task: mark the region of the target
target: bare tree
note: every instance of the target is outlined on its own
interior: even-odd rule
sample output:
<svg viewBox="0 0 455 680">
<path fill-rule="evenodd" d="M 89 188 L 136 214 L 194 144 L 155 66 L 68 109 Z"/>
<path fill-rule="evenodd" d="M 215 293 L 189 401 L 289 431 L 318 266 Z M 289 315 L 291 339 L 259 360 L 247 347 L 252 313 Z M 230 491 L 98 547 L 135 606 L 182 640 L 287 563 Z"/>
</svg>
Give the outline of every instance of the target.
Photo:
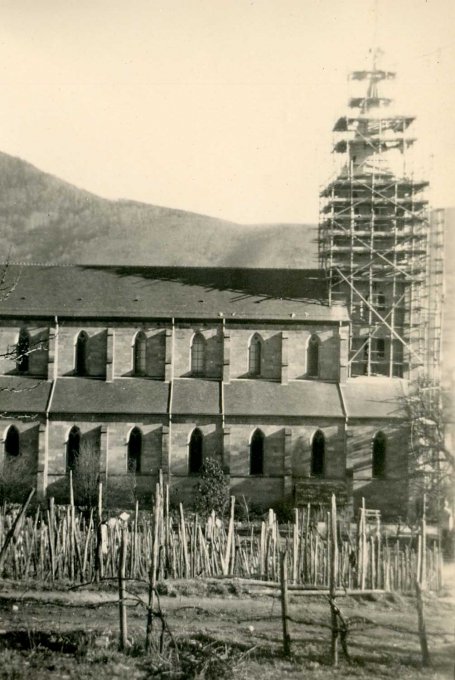
<svg viewBox="0 0 455 680">
<path fill-rule="evenodd" d="M 428 513 L 430 519 L 438 520 L 444 500 L 448 499 L 452 505 L 454 501 L 453 497 L 455 486 L 455 455 L 448 443 L 445 427 L 449 404 L 449 395 L 443 392 L 440 386 L 425 378 L 421 378 L 404 399 L 405 407 L 410 426 L 410 475 L 416 495 L 422 505 L 420 509 Z"/>
<path fill-rule="evenodd" d="M 95 507 L 97 503 L 98 493 L 98 486 L 100 471 L 100 453 L 96 443 L 89 440 L 82 440 L 80 446 L 79 451 L 75 452 L 73 468 L 73 480 L 75 499 L 78 504 L 89 507 Z"/>
</svg>

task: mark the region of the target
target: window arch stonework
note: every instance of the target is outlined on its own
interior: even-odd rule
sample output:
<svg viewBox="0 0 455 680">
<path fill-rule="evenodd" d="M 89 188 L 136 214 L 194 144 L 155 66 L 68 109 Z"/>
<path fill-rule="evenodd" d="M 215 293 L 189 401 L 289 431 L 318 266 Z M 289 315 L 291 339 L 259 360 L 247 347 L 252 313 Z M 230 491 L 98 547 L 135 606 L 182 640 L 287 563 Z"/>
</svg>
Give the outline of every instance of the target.
<svg viewBox="0 0 455 680">
<path fill-rule="evenodd" d="M 384 478 L 386 471 L 387 438 L 384 433 L 380 431 L 374 436 L 372 444 L 372 478 Z"/>
<path fill-rule="evenodd" d="M 318 429 L 313 436 L 311 447 L 311 476 L 322 477 L 325 473 L 325 438 L 323 433 Z"/>
<path fill-rule="evenodd" d="M 22 327 L 19 333 L 18 341 L 16 347 L 16 366 L 17 370 L 21 373 L 27 373 L 29 370 L 30 336 L 28 330 Z"/>
<path fill-rule="evenodd" d="M 74 471 L 80 451 L 81 441 L 81 434 L 80 430 L 77 426 L 73 426 L 69 432 L 67 440 L 66 449 L 66 458 L 67 470 L 71 470 Z"/>
<path fill-rule="evenodd" d="M 262 339 L 259 334 L 255 334 L 251 339 L 249 344 L 248 355 L 248 371 L 251 376 L 260 376 L 261 372 L 262 362 L 262 354 L 263 344 Z"/>
<path fill-rule="evenodd" d="M 143 447 L 143 436 L 141 430 L 135 426 L 129 434 L 128 443 L 127 464 L 128 472 L 140 473 L 141 471 Z"/>
<path fill-rule="evenodd" d="M 250 446 L 250 462 L 249 469 L 250 475 L 264 475 L 264 460 L 265 438 L 263 433 L 260 429 L 256 429 L 251 437 Z"/>
<path fill-rule="evenodd" d="M 147 339 L 145 333 L 141 331 L 136 334 L 134 343 L 133 354 L 134 369 L 134 374 L 138 376 L 145 375 L 147 371 Z"/>
<path fill-rule="evenodd" d="M 78 335 L 76 340 L 75 361 L 75 371 L 76 375 L 81 376 L 87 375 L 88 371 L 87 361 L 88 355 L 88 336 L 85 331 L 81 331 Z"/>
<path fill-rule="evenodd" d="M 18 429 L 14 425 L 10 425 L 7 429 L 4 439 L 4 454 L 11 458 L 17 458 L 20 454 L 20 435 Z"/>
<path fill-rule="evenodd" d="M 204 375 L 205 371 L 206 353 L 206 342 L 204 336 L 200 333 L 196 333 L 193 337 L 191 348 L 191 373 L 196 376 Z"/>
<path fill-rule="evenodd" d="M 312 377 L 314 378 L 319 376 L 319 365 L 320 343 L 319 337 L 317 335 L 313 335 L 308 339 L 307 350 L 307 370 L 306 372 L 308 377 Z"/>
<path fill-rule="evenodd" d="M 203 464 L 203 435 L 199 428 L 195 428 L 191 434 L 189 443 L 188 462 L 188 469 L 190 474 L 199 474 Z"/>
</svg>

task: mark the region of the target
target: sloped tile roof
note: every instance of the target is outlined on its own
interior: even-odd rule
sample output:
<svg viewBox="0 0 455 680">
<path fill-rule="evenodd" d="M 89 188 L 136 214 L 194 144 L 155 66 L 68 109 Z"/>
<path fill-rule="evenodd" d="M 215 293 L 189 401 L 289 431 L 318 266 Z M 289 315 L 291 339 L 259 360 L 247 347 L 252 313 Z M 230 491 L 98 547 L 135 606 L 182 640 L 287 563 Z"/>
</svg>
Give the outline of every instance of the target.
<svg viewBox="0 0 455 680">
<path fill-rule="evenodd" d="M 309 380 L 293 381 L 286 384 L 275 383 L 262 380 L 238 380 L 224 386 L 224 405 L 226 416 L 258 415 L 259 416 L 340 417 L 344 416 L 337 385 L 335 384 Z"/>
<path fill-rule="evenodd" d="M 29 316 L 59 316 L 75 318 L 208 318 L 212 319 L 221 317 L 242 319 L 338 321 L 348 319 L 346 308 L 341 305 L 328 306 L 327 285 L 324 272 L 319 270 L 202 268 L 166 267 L 137 267 L 8 265 L 5 289 L 12 288 L 9 295 L 0 302 L 0 315 Z"/>
<path fill-rule="evenodd" d="M 28 376 L 17 376 L 12 377 L 0 377 L 0 412 L 19 413 L 44 413 L 46 409 L 51 387 L 51 383 L 44 380 Z"/>
<path fill-rule="evenodd" d="M 52 399 L 50 413 L 72 413 L 143 414 L 166 414 L 168 407 L 169 384 L 164 382 L 139 378 L 130 378 L 119 379 L 113 382 L 84 378 L 70 377 L 57 379 Z"/>
<path fill-rule="evenodd" d="M 194 378 L 195 379 L 177 379 L 173 381 L 171 412 L 173 414 L 193 414 L 216 415 L 220 413 L 220 407 L 221 403 L 220 396 L 221 383 L 218 381 L 213 381 Z"/>
<path fill-rule="evenodd" d="M 348 418 L 402 418 L 406 417 L 404 400 L 405 392 L 404 382 L 400 379 L 373 377 L 352 378 L 340 386 Z"/>
</svg>

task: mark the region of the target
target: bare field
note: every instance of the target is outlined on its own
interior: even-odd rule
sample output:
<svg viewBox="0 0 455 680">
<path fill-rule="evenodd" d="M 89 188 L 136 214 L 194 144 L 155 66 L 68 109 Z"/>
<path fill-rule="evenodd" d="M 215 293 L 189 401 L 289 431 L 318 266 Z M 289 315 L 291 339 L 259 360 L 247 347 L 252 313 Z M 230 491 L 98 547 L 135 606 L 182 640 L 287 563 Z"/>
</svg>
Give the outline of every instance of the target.
<svg viewBox="0 0 455 680">
<path fill-rule="evenodd" d="M 307 676 L 318 680 L 324 678 L 453 678 L 455 655 L 454 635 L 455 605 L 451 597 L 425 595 L 426 622 L 432 665 L 430 669 L 421 669 L 415 603 L 413 598 L 389 594 L 343 597 L 338 600 L 344 615 L 354 618 L 355 623 L 347 641 L 352 660 L 349 665 L 340 653 L 340 666 L 335 670 L 329 664 L 330 637 L 328 604 L 324 596 L 310 596 L 290 593 L 292 655 L 289 659 L 283 658 L 280 602 L 276 591 L 249 587 L 234 581 L 178 581 L 161 584 L 161 605 L 180 652 L 183 670 L 178 676 L 166 673 L 156 654 L 146 658 L 140 651 L 144 639 L 146 612 L 133 598 L 128 608 L 128 635 L 131 645 L 129 652 L 123 655 L 117 651 L 118 629 L 118 614 L 115 585 L 74 590 L 52 590 L 3 581 L 0 591 L 0 680 L 13 680 L 24 678 L 43 679 L 172 678 L 236 678 L 244 680 L 300 679 Z M 140 589 L 131 587 L 134 596 L 143 596 Z M 155 623 L 157 640 L 161 626 L 158 619 Z M 165 650 L 171 645 L 170 638 L 166 638 Z"/>
</svg>

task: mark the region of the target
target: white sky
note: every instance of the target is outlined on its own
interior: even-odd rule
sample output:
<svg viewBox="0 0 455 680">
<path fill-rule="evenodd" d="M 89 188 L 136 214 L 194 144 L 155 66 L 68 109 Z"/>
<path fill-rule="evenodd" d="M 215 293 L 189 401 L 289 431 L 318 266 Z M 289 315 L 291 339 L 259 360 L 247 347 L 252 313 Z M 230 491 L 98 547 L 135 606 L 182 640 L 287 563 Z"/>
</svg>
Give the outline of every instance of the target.
<svg viewBox="0 0 455 680">
<path fill-rule="evenodd" d="M 107 0 L 0 0 L 0 148 L 76 185 L 108 198 L 127 198 L 199 212 L 241 222 L 317 221 L 319 187 L 331 172 L 331 128 L 336 117 L 344 112 L 347 93 L 347 70 L 364 66 L 364 59 L 375 35 L 387 58 L 384 66 L 398 69 L 398 90 L 403 112 L 415 114 L 420 156 L 426 161 L 426 174 L 432 181 L 432 199 L 435 206 L 455 205 L 455 0 Z"/>
</svg>

